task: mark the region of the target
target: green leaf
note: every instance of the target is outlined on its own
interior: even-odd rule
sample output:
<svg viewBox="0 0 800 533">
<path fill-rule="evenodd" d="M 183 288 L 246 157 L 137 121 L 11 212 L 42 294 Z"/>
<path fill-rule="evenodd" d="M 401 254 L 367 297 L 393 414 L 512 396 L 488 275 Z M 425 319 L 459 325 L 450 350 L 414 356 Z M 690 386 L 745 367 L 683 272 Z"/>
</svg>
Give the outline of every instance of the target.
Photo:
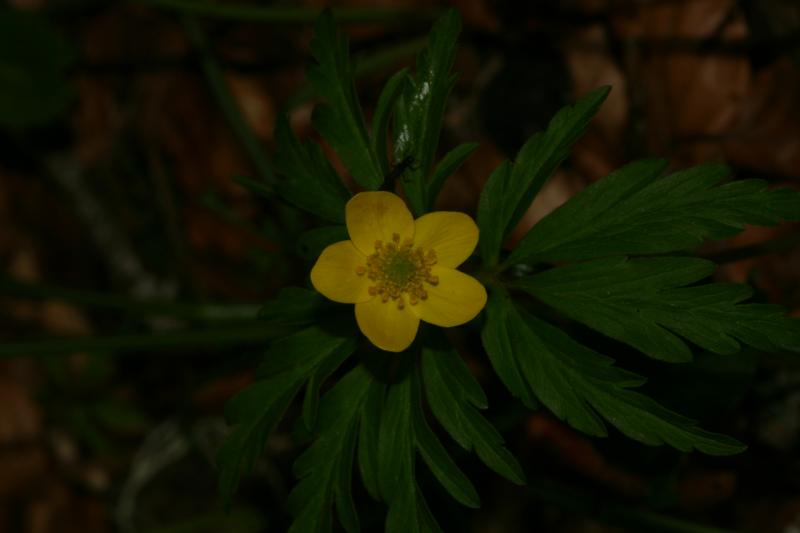
<svg viewBox="0 0 800 533">
<path fill-rule="evenodd" d="M 415 480 L 414 447 L 416 440 L 414 431 L 419 419 L 411 420 L 418 409 L 419 394 L 415 376 L 411 373 L 402 382 L 392 385 L 389 389 L 380 425 L 378 481 L 382 498 L 389 503 L 389 511 L 387 515 L 385 531 L 389 533 L 422 532 L 439 532 L 440 528 L 427 506 Z M 463 490 L 463 482 L 455 490 Z M 448 468 L 448 474 L 453 475 L 452 470 Z"/>
<path fill-rule="evenodd" d="M 375 380 L 362 406 L 359 427 L 358 460 L 359 468 L 364 486 L 371 497 L 376 500 L 381 500 L 379 484 L 379 465 L 381 461 L 378 453 L 379 449 L 379 433 L 386 389 L 384 385 Z"/>
<path fill-rule="evenodd" d="M 275 133 L 277 148 L 274 158 L 275 169 L 284 177 L 276 186 L 277 192 L 288 202 L 325 220 L 335 223 L 344 223 L 344 208 L 351 194 L 343 184 L 340 178 L 327 159 L 320 146 L 312 142 L 302 143 L 296 139 L 285 116 L 281 115 L 278 119 Z"/>
<path fill-rule="evenodd" d="M 295 518 L 289 533 L 327 532 L 332 530 L 332 510 L 335 505 L 340 522 L 346 531 L 352 533 L 360 531 L 359 521 L 352 498 L 352 465 L 361 408 L 373 381 L 360 365 L 339 381 L 324 397 L 320 412 L 319 438 L 296 460 L 294 470 L 300 481 L 289 495 L 289 507 Z"/>
<path fill-rule="evenodd" d="M 34 14 L 0 7 L 0 127 L 13 128 L 24 128 L 38 126 L 57 118 L 65 112 L 73 96 L 73 92 L 64 75 L 74 54 L 68 44 L 46 20 Z"/>
<path fill-rule="evenodd" d="M 450 73 L 454 62 L 461 25 L 458 12 L 452 8 L 436 22 L 429 35 L 429 46 L 418 56 L 415 76 L 409 80 L 402 98 L 398 102 L 398 109 L 395 119 L 395 142 L 394 149 L 395 161 L 402 161 L 411 156 L 413 162 L 403 178 L 403 187 L 411 209 L 416 216 L 423 214 L 428 204 L 427 195 L 427 179 L 437 150 L 447 98 L 455 82 L 455 76 Z"/>
<path fill-rule="evenodd" d="M 486 311 L 492 315 L 502 306 L 511 336 L 512 351 L 527 382 L 542 403 L 557 416 L 579 430 L 597 436 L 606 436 L 605 419 L 630 438 L 651 445 L 668 444 L 682 451 L 694 449 L 713 455 L 727 455 L 741 452 L 745 447 L 733 438 L 699 429 L 695 422 L 666 409 L 651 399 L 631 389 L 642 384 L 645 379 L 613 366 L 614 361 L 576 342 L 561 330 L 542 321 L 514 305 L 507 296 Z"/>
<path fill-rule="evenodd" d="M 531 390 L 522 373 L 519 362 L 514 352 L 509 327 L 509 314 L 508 293 L 498 290 L 491 290 L 487 306 L 486 321 L 481 333 L 483 345 L 495 371 L 508 390 L 528 408 L 534 410 L 537 406 L 537 402 Z"/>
<path fill-rule="evenodd" d="M 242 477 L 250 470 L 263 449 L 267 436 L 275 427 L 304 382 L 318 372 L 317 380 L 323 379 L 354 351 L 357 343 L 353 337 L 339 336 L 329 332 L 318 324 L 273 342 L 258 372 L 261 379 L 231 399 L 226 406 L 226 416 L 233 429 L 223 444 L 217 456 L 220 496 L 228 507 Z"/>
<path fill-rule="evenodd" d="M 435 202 L 445 182 L 466 160 L 478 147 L 479 143 L 466 143 L 455 148 L 446 154 L 436 167 L 429 182 L 426 195 L 427 201 L 426 210 L 432 210 Z"/>
<path fill-rule="evenodd" d="M 398 487 L 397 496 L 391 503 L 387 517 L 385 531 L 387 533 L 441 533 L 442 531 L 431 512 L 415 481 L 407 478 L 402 485 Z"/>
<path fill-rule="evenodd" d="M 432 411 L 438 421 L 463 448 L 469 451 L 474 450 L 482 461 L 499 474 L 517 484 L 524 484 L 525 476 L 513 455 L 504 447 L 502 438 L 492 425 L 481 416 L 475 406 L 485 405 L 485 398 L 477 398 L 473 388 L 465 385 L 464 381 L 453 374 L 454 367 L 464 364 L 456 352 L 439 342 L 423 348 L 422 355 L 422 372 L 426 395 Z M 464 367 L 458 374 L 469 373 Z"/>
<path fill-rule="evenodd" d="M 309 261 L 315 261 L 326 247 L 337 242 L 350 239 L 345 225 L 338 225 L 336 226 L 323 226 L 311 229 L 301 234 L 296 245 L 296 250 L 299 256 Z"/>
<path fill-rule="evenodd" d="M 396 491 L 408 480 L 414 478 L 414 465 L 413 436 L 411 432 L 411 381 L 409 377 L 389 388 L 381 419 L 378 453 L 380 460 L 378 467 L 378 484 L 382 498 L 385 502 L 392 502 Z"/>
<path fill-rule="evenodd" d="M 506 162 L 492 174 L 481 195 L 478 210 L 478 223 L 481 233 L 480 250 L 483 261 L 488 266 L 495 266 L 504 238 L 516 225 L 546 181 L 569 154 L 570 147 L 583 133 L 587 125 L 609 93 L 611 87 L 604 87 L 588 94 L 573 106 L 565 107 L 553 117 L 546 131 L 532 136 L 521 149 L 513 165 L 508 167 Z"/>
<path fill-rule="evenodd" d="M 333 352 L 331 356 L 324 359 L 317 365 L 306 386 L 306 392 L 303 405 L 303 420 L 306 427 L 309 431 L 313 429 L 316 424 L 319 405 L 320 388 L 324 383 L 342 364 L 353 352 L 355 348 L 352 344 L 342 349 L 338 349 Z"/>
<path fill-rule="evenodd" d="M 557 268 L 516 281 L 514 285 L 575 319 L 611 337 L 626 343 L 654 358 L 674 362 L 691 361 L 691 350 L 679 337 L 683 337 L 710 351 L 721 354 L 735 354 L 740 348 L 740 341 L 760 349 L 771 351 L 782 349 L 800 351 L 800 321 L 786 317 L 780 307 L 757 304 L 742 304 L 753 292 L 745 285 L 719 283 L 685 287 L 712 274 L 716 268 L 712 262 L 698 258 L 675 257 L 629 259 L 622 257 L 603 259 Z"/>
<path fill-rule="evenodd" d="M 707 239 L 726 238 L 739 232 L 745 224 L 772 225 L 784 220 L 800 220 L 800 194 L 790 189 L 768 190 L 766 182 L 759 180 L 741 180 L 714 187 L 729 173 L 725 166 L 708 164 L 681 171 L 659 179 L 667 163 L 660 160 L 645 160 L 629 164 L 589 187 L 544 218 L 527 233 L 505 264 L 582 260 L 614 255 L 650 254 L 665 253 L 694 248 Z"/>
<path fill-rule="evenodd" d="M 287 323 L 302 323 L 315 321 L 321 311 L 329 307 L 329 302 L 316 291 L 298 287 L 283 287 L 274 298 L 264 303 L 258 312 L 258 318 L 266 321 Z"/>
<path fill-rule="evenodd" d="M 387 82 L 379 97 L 373 116 L 372 127 L 372 144 L 373 150 L 377 156 L 382 172 L 384 176 L 388 175 L 390 171 L 387 153 L 387 132 L 392 111 L 398 99 L 404 90 L 407 79 L 407 69 L 402 69 L 390 78 Z"/>
<path fill-rule="evenodd" d="M 257 371 L 257 376 L 262 379 L 287 372 L 299 373 L 309 375 L 321 362 L 329 357 L 339 358 L 342 351 L 348 355 L 353 353 L 357 346 L 354 329 L 342 320 L 332 319 L 314 325 L 273 342 L 270 346 Z"/>
<path fill-rule="evenodd" d="M 446 490 L 459 502 L 467 507 L 476 508 L 480 507 L 480 499 L 474 487 L 470 481 L 458 467 L 447 452 L 428 424 L 420 404 L 421 400 L 419 385 L 415 383 L 414 398 L 411 405 L 411 423 L 416 446 L 428 467 Z"/>
<path fill-rule="evenodd" d="M 350 62 L 347 40 L 337 29 L 331 11 L 326 9 L 318 19 L 311 44 L 311 50 L 317 63 L 308 71 L 307 75 L 317 94 L 326 100 L 328 104 L 316 106 L 312 119 L 316 130 L 324 137 L 339 156 L 356 181 L 367 189 L 374 190 L 379 188 L 383 181 L 383 176 L 378 158 L 372 148 L 356 93 L 354 82 L 353 68 Z"/>
<path fill-rule="evenodd" d="M 225 506 L 229 507 L 242 477 L 251 470 L 256 460 L 262 453 L 267 436 L 272 432 L 302 385 L 303 376 L 280 376 L 267 380 L 259 381 L 237 395 L 229 402 L 226 412 L 230 423 L 235 425 L 221 447 L 217 455 L 218 480 L 220 496 Z"/>
</svg>

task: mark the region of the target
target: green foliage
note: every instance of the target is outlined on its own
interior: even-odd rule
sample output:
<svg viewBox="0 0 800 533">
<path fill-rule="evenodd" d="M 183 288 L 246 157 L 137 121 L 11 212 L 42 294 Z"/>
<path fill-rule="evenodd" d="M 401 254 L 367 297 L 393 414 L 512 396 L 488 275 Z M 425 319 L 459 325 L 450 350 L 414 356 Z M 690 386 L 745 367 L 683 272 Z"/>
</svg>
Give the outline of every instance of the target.
<svg viewBox="0 0 800 533">
<path fill-rule="evenodd" d="M 431 210 L 447 178 L 453 174 L 479 146 L 477 143 L 465 143 L 455 148 L 446 154 L 436 167 L 432 175 L 428 186 L 426 198 L 427 198 L 426 210 Z"/>
<path fill-rule="evenodd" d="M 507 294 L 499 294 L 492 298 L 487 310 L 488 317 L 497 314 L 492 321 L 488 321 L 483 333 L 488 353 L 499 348 L 510 350 L 500 357 L 515 359 L 518 381 L 524 380 L 540 401 L 557 416 L 576 428 L 591 435 L 605 436 L 607 432 L 601 416 L 629 437 L 649 445 L 668 444 L 682 451 L 694 449 L 713 455 L 726 455 L 740 452 L 745 448 L 734 439 L 699 429 L 694 422 L 668 410 L 647 397 L 630 389 L 643 384 L 644 378 L 614 367 L 612 359 L 601 355 L 573 340 L 563 331 L 540 320 L 513 303 Z M 508 328 L 497 327 L 501 316 Z"/>
<path fill-rule="evenodd" d="M 466 368 L 460 357 L 451 348 L 442 346 L 440 342 L 438 346 L 423 348 L 421 365 L 426 395 L 433 414 L 458 444 L 467 450 L 474 450 L 483 462 L 502 476 L 517 484 L 525 484 L 525 476 L 516 460 L 504 446 L 502 437 L 478 412 L 478 408 L 486 408 L 487 402 L 482 390 Z"/>
<path fill-rule="evenodd" d="M 378 158 L 373 150 L 355 90 L 353 70 L 349 57 L 347 39 L 338 32 L 331 12 L 327 9 L 320 17 L 316 24 L 311 49 L 317 64 L 308 71 L 307 75 L 317 94 L 325 99 L 327 103 L 316 107 L 313 116 L 314 127 L 328 141 L 357 182 L 367 189 L 378 189 L 383 182 L 383 176 Z"/>
<path fill-rule="evenodd" d="M 700 245 L 705 239 L 729 237 L 739 232 L 745 224 L 773 225 L 782 220 L 800 220 L 800 194 L 788 189 L 768 190 L 766 182 L 759 180 L 742 180 L 715 187 L 729 172 L 723 165 L 709 164 L 681 171 L 659 179 L 667 163 L 661 160 L 645 160 L 629 164 L 587 188 L 539 222 L 521 241 L 505 263 L 582 260 L 613 255 L 654 254 L 686 250 Z"/>
<path fill-rule="evenodd" d="M 436 22 L 429 35 L 429 45 L 419 56 L 416 67 L 416 75 L 410 78 L 398 103 L 395 119 L 395 133 L 394 156 L 398 162 L 411 156 L 413 163 L 401 181 L 412 212 L 417 216 L 423 214 L 429 206 L 428 176 L 436 153 L 447 98 L 455 82 L 455 76 L 450 73 L 457 49 L 457 40 L 461 27 L 459 15 L 456 10 L 450 10 Z"/>
<path fill-rule="evenodd" d="M 405 89 L 407 81 L 407 70 L 403 69 L 391 77 L 387 82 L 379 97 L 373 117 L 372 126 L 372 141 L 373 149 L 376 154 L 384 176 L 388 175 L 390 171 L 389 163 L 387 153 L 387 134 L 392 113 L 397 101 Z"/>
<path fill-rule="evenodd" d="M 289 533 L 327 532 L 332 530 L 332 511 L 335 504 L 340 523 L 348 533 L 360 532 L 360 524 L 351 493 L 353 460 L 358 428 L 360 410 L 365 399 L 369 397 L 370 388 L 377 386 L 362 367 L 357 367 L 339 381 L 324 397 L 320 417 L 319 435 L 310 448 L 303 453 L 294 465 L 294 472 L 301 479 L 289 495 L 289 508 L 295 518 Z"/>
<path fill-rule="evenodd" d="M 781 307 L 761 304 L 740 304 L 753 294 L 749 286 L 720 283 L 686 287 L 714 273 L 715 266 L 712 262 L 698 258 L 675 257 L 628 259 L 621 257 L 603 259 L 557 268 L 516 281 L 514 285 L 579 321 L 611 337 L 631 345 L 649 356 L 671 362 L 691 361 L 691 350 L 675 333 L 710 351 L 721 354 L 735 354 L 740 348 L 739 341 L 767 351 L 781 349 L 800 351 L 800 322 L 786 317 Z"/>
<path fill-rule="evenodd" d="M 276 186 L 277 192 L 287 201 L 327 221 L 340 224 L 344 223 L 344 207 L 350 195 L 336 172 L 326 158 L 320 146 L 311 142 L 301 143 L 294 137 L 286 116 L 280 116 L 277 122 L 275 136 L 278 149 L 274 161 L 277 171 L 285 177 Z"/>
<path fill-rule="evenodd" d="M 479 251 L 490 296 L 480 336 L 495 373 L 515 397 L 532 410 L 542 405 L 573 427 L 595 437 L 607 436 L 607 423 L 637 442 L 717 455 L 735 454 L 746 448 L 733 438 L 700 429 L 694 421 L 675 413 L 636 390 L 646 379 L 615 366 L 615 361 L 575 341 L 563 331 L 531 314 L 525 305 L 531 296 L 569 317 L 657 359 L 677 363 L 692 359 L 688 341 L 710 352 L 701 357 L 720 367 L 719 353 L 732 359 L 742 343 L 763 350 L 800 350 L 800 321 L 787 318 L 777 306 L 745 303 L 753 291 L 742 285 L 702 282 L 714 272 L 713 262 L 687 257 L 628 257 L 683 252 L 709 239 L 732 236 L 746 224 L 768 225 L 800 218 L 800 194 L 787 190 L 768 190 L 765 183 L 751 179 L 718 185 L 728 172 L 721 165 L 706 165 L 662 177 L 667 162 L 652 159 L 631 163 L 583 191 L 537 224 L 502 262 L 502 244 L 607 97 L 609 88 L 598 89 L 556 114 L 545 131 L 529 138 L 513 162 L 505 161 L 491 174 L 478 203 Z M 357 365 L 320 398 L 326 382 L 356 350 L 359 337 L 349 310 L 344 313 L 311 290 L 289 287 L 262 308 L 258 316 L 267 323 L 298 330 L 272 344 L 257 373 L 258 381 L 232 399 L 226 413 L 234 428 L 219 453 L 220 491 L 226 502 L 264 448 L 265 440 L 303 387 L 302 423 L 295 427 L 313 437 L 313 443 L 298 459 L 294 469 L 300 480 L 289 497 L 294 532 L 333 530 L 334 510 L 344 530 L 357 533 L 361 529 L 351 490 L 354 460 L 369 497 L 387 504 L 386 532 L 441 531 L 416 481 L 416 454 L 453 499 L 468 508 L 481 505 L 478 492 L 447 451 L 428 418 L 427 411 L 453 440 L 507 480 L 524 485 L 525 474 L 497 431 L 482 414 L 489 401 L 465 363 L 443 334 L 425 333 L 406 354 L 387 356 L 387 375 Z M 458 146 L 434 166 L 447 97 L 454 84 L 453 66 L 460 23 L 454 10 L 438 20 L 412 77 L 404 69 L 389 79 L 379 97 L 368 134 L 355 91 L 345 38 L 337 30 L 329 11 L 320 16 L 311 48 L 317 64 L 307 73 L 316 93 L 326 101 L 314 111 L 314 124 L 359 184 L 367 189 L 392 188 L 397 177 L 416 216 L 430 210 L 445 182 L 478 146 L 473 143 Z M 285 177 L 275 188 L 287 201 L 335 225 L 312 228 L 298 239 L 295 252 L 313 261 L 327 245 L 348 238 L 342 212 L 350 195 L 317 144 L 298 142 L 285 119 L 278 124 L 276 167 Z M 732 366 L 730 390 L 740 397 L 755 369 L 752 357 Z M 540 263 L 573 262 L 545 270 Z M 697 385 L 714 372 L 706 371 L 694 379 Z M 393 118 L 393 146 L 386 138 Z M 373 353 L 360 353 L 365 365 Z"/>
<path fill-rule="evenodd" d="M 609 93 L 611 87 L 604 87 L 588 94 L 572 107 L 567 107 L 558 112 L 550 122 L 546 131 L 532 136 L 521 148 L 514 163 L 505 162 L 491 175 L 482 192 L 479 203 L 477 221 L 481 232 L 480 253 L 485 265 L 489 267 L 496 265 L 505 236 L 514 228 L 541 188 L 558 166 L 568 156 L 571 145 L 578 139 Z"/>
<path fill-rule="evenodd" d="M 217 455 L 217 466 L 219 473 L 219 491 L 224 504 L 229 507 L 242 477 L 251 470 L 258 457 L 262 454 L 267 437 L 275 428 L 302 384 L 302 377 L 281 375 L 271 379 L 259 381 L 230 400 L 226 409 L 226 418 L 233 427 Z"/>
<path fill-rule="evenodd" d="M 312 326 L 273 343 L 259 369 L 259 380 L 230 400 L 226 408 L 226 417 L 233 428 L 217 455 L 220 495 L 228 507 L 242 477 L 250 470 L 262 452 L 268 435 L 274 430 L 287 408 L 307 379 L 322 379 L 330 373 L 330 368 L 339 364 L 355 350 L 355 340 L 352 335 L 337 335 L 319 326 Z"/>
<path fill-rule="evenodd" d="M 413 405 L 417 400 L 415 390 L 417 386 L 415 376 L 410 376 L 402 382 L 390 388 L 380 426 L 378 455 L 380 459 L 378 474 L 379 488 L 384 499 L 390 503 L 385 528 L 387 533 L 401 533 L 405 531 L 426 532 L 437 532 L 441 530 L 421 494 L 415 479 L 414 466 L 414 446 L 416 437 L 413 432 L 414 419 L 419 411 Z"/>
<path fill-rule="evenodd" d="M 375 500 L 381 500 L 378 472 L 381 459 L 378 454 L 379 446 L 379 433 L 381 422 L 381 415 L 384 408 L 385 386 L 376 382 L 376 386 L 371 388 L 366 399 L 363 404 L 359 416 L 358 461 L 359 469 L 364 486 L 371 497 Z"/>
<path fill-rule="evenodd" d="M 68 45 L 48 22 L 37 15 L 6 8 L 0 8 L 0 127 L 16 129 L 42 125 L 65 112 L 71 100 L 73 92 L 64 75 L 73 55 Z"/>
</svg>

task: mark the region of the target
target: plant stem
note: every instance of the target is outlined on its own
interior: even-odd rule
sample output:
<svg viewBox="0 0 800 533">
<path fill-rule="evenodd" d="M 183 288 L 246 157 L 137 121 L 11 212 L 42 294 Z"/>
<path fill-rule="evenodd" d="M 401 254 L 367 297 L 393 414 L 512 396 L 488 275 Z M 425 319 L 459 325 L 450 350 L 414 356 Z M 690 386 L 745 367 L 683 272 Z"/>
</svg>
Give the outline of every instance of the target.
<svg viewBox="0 0 800 533">
<path fill-rule="evenodd" d="M 188 320 L 209 321 L 234 320 L 251 320 L 256 316 L 260 306 L 251 304 L 199 304 L 145 300 L 135 300 L 121 295 L 35 284 L 0 278 L 0 295 L 39 300 L 53 299 L 88 307 L 115 309 L 127 312 L 134 312 L 152 316 L 171 316 Z"/>
<path fill-rule="evenodd" d="M 177 11 L 183 14 L 219 19 L 253 22 L 285 24 L 296 23 L 304 24 L 315 22 L 321 10 L 313 8 L 223 4 L 190 0 L 138 0 L 143 3 L 167 10 Z M 339 8 L 332 11 L 338 23 L 374 23 L 395 24 L 403 22 L 429 22 L 440 13 L 440 9 L 372 8 Z"/>
<path fill-rule="evenodd" d="M 260 323 L 256 326 L 244 326 L 221 329 L 180 331 L 156 334 L 137 334 L 101 337 L 90 337 L 33 341 L 0 344 L 0 358 L 38 356 L 68 353 L 87 352 L 112 352 L 116 353 L 137 350 L 143 351 L 138 355 L 144 355 L 149 350 L 161 350 L 195 348 L 208 349 L 236 345 L 262 343 L 287 333 L 287 326 Z M 185 353 L 189 357 L 196 355 L 195 351 Z"/>
<path fill-rule="evenodd" d="M 270 189 L 275 179 L 271 163 L 263 147 L 244 117 L 237 103 L 232 95 L 224 78 L 224 74 L 218 63 L 211 52 L 205 34 L 200 26 L 194 18 L 186 16 L 182 20 L 187 37 L 199 56 L 201 66 L 216 99 L 232 129 L 264 182 L 264 187 Z"/>
</svg>

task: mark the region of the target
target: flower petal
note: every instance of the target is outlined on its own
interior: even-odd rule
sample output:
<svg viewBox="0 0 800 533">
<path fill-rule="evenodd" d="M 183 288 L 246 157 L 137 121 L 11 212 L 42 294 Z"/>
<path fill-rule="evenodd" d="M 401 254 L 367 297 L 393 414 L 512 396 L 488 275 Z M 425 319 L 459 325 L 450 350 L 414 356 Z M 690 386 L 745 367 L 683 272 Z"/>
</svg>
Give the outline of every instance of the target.
<svg viewBox="0 0 800 533">
<path fill-rule="evenodd" d="M 394 233 L 400 234 L 401 239 L 414 237 L 414 221 L 412 215 L 401 198 L 393 193 L 383 191 L 361 192 L 352 197 L 346 205 L 345 214 L 348 233 L 355 246 L 364 254 L 369 255 L 375 251 L 375 240 L 391 242 Z"/>
<path fill-rule="evenodd" d="M 459 271 L 450 268 L 435 266 L 431 273 L 439 277 L 439 283 L 435 286 L 425 284 L 429 297 L 410 307 L 414 313 L 423 321 L 443 327 L 452 327 L 466 323 L 476 316 L 486 304 L 487 294 L 483 285 L 474 278 Z"/>
<path fill-rule="evenodd" d="M 419 325 L 419 319 L 409 310 L 408 303 L 404 309 L 398 309 L 395 301 L 383 302 L 380 297 L 376 297 L 369 301 L 355 304 L 355 316 L 360 329 L 369 340 L 380 349 L 393 352 L 400 352 L 410 346 L 416 335 Z"/>
<path fill-rule="evenodd" d="M 437 264 L 444 267 L 455 268 L 465 261 L 473 252 L 478 242 L 479 230 L 473 219 L 464 213 L 440 211 L 424 215 L 415 221 L 415 229 L 414 244 L 426 250 L 430 248 L 434 249 L 437 255 Z"/>
<path fill-rule="evenodd" d="M 366 276 L 359 276 L 356 272 L 357 267 L 366 265 L 366 256 L 357 249 L 350 240 L 335 243 L 326 247 L 320 255 L 311 271 L 311 282 L 315 289 L 330 300 L 341 303 L 350 303 L 363 302 L 373 297 L 368 294 L 369 280 Z"/>
</svg>

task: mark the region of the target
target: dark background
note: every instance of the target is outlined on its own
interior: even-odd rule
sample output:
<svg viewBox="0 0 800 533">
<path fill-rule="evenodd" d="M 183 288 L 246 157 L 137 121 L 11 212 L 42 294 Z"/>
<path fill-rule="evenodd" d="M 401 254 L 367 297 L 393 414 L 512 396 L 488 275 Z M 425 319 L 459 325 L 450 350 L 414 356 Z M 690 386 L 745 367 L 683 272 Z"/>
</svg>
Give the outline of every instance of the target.
<svg viewBox="0 0 800 533">
<path fill-rule="evenodd" d="M 304 285 L 311 260 L 295 242 L 312 221 L 290 208 L 240 185 L 269 173 L 269 161 L 255 162 L 209 84 L 209 61 L 214 61 L 260 145 L 272 153 L 275 116 L 288 112 L 297 134 L 310 137 L 311 98 L 304 79 L 312 24 L 199 17 L 193 26 L 177 12 L 143 2 L 11 0 L 0 22 L 0 532 L 212 532 L 285 531 L 289 522 L 284 500 L 294 482 L 290 465 L 302 448 L 291 439 L 291 421 L 278 429 L 228 517 L 218 507 L 212 458 L 225 432 L 223 403 L 250 382 L 264 341 L 242 342 L 243 331 L 257 331 L 247 317 L 283 285 Z M 363 66 L 358 88 L 368 118 L 384 81 L 398 68 L 411 64 L 438 7 L 459 7 L 465 25 L 455 68 L 459 75 L 444 122 L 441 150 L 474 140 L 481 146 L 447 185 L 438 206 L 473 213 L 483 184 L 494 167 L 510 156 L 562 106 L 601 84 L 613 85 L 611 95 L 566 164 L 542 191 L 515 236 L 588 184 L 629 160 L 650 156 L 669 157 L 675 169 L 711 160 L 728 162 L 736 178 L 762 178 L 777 186 L 800 187 L 800 4 L 792 0 L 574 0 L 527 2 L 468 0 L 435 3 L 411 0 L 333 2 L 335 6 L 408 10 L 377 22 L 346 25 L 352 50 Z M 445 531 L 506 532 L 715 531 L 714 527 L 757 532 L 790 531 L 800 527 L 800 360 L 747 351 L 729 358 L 698 353 L 696 365 L 660 365 L 618 353 L 603 338 L 587 336 L 582 340 L 652 378 L 646 392 L 711 429 L 734 435 L 751 446 L 742 456 L 720 459 L 643 446 L 616 435 L 597 441 L 582 436 L 547 414 L 524 412 L 499 385 L 480 349 L 463 354 L 490 396 L 490 415 L 529 474 L 530 486 L 520 489 L 491 474 L 472 456 L 450 447 L 480 492 L 484 506 L 477 512 L 458 507 L 420 467 L 421 486 Z M 800 317 L 800 251 L 797 224 L 748 229 L 730 241 L 706 245 L 699 253 L 721 262 L 717 279 L 754 284 L 758 300 L 782 304 Z M 384 508 L 369 500 L 354 482 L 366 531 L 380 529 Z M 281 3 L 283 7 L 322 7 L 325 2 Z M 198 26 L 206 39 L 186 37 Z"/>
</svg>

